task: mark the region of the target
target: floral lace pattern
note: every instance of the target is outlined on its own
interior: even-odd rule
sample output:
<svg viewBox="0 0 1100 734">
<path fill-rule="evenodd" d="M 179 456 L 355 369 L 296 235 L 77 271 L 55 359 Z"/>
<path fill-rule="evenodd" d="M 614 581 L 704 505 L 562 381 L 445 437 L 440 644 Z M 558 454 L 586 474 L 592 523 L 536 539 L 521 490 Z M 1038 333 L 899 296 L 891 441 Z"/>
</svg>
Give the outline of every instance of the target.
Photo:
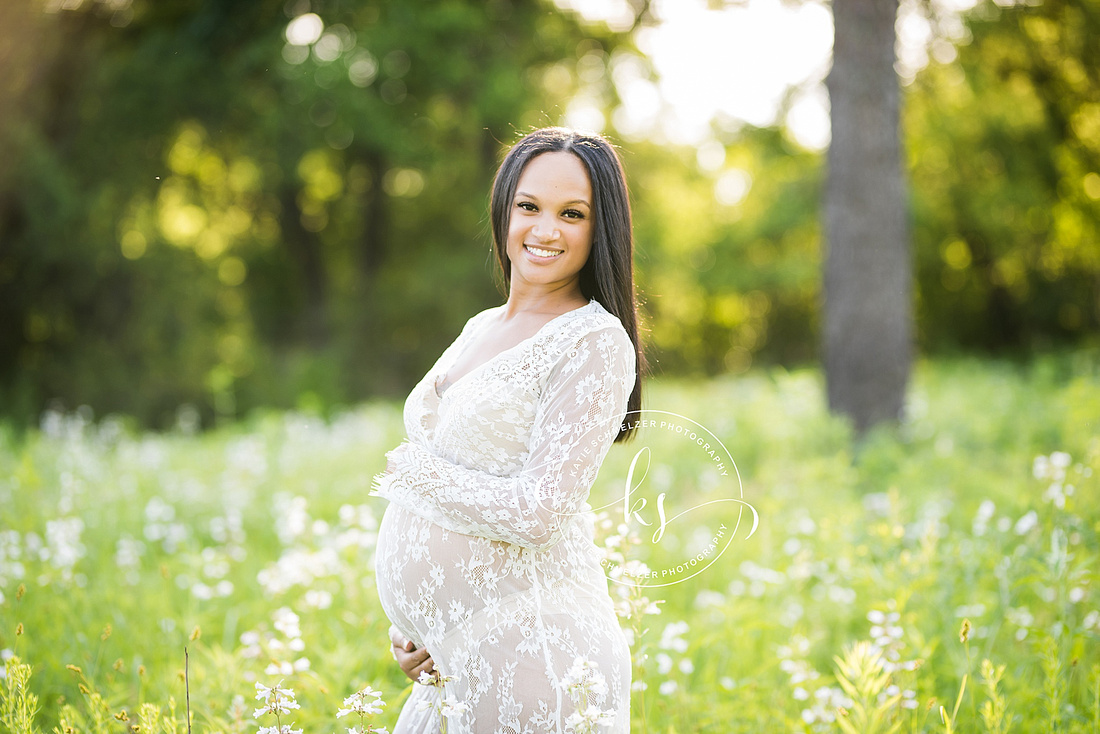
<svg viewBox="0 0 1100 734">
<path fill-rule="evenodd" d="M 604 681 L 589 704 L 605 713 L 598 731 L 629 732 L 630 652 L 615 615 L 593 537 L 592 517 L 585 500 L 621 423 L 635 380 L 635 349 L 620 321 L 593 299 L 587 305 L 553 318 L 534 335 L 454 381 L 440 395 L 438 381 L 503 306 L 476 314 L 410 394 L 403 409 L 408 441 L 389 453 L 396 470 L 375 476 L 375 492 L 390 500 L 379 531 L 375 568 L 379 594 L 386 615 L 404 635 L 431 652 L 435 666 L 449 680 L 447 693 L 468 706 L 448 722 L 448 731 L 511 734 L 573 731 L 578 706 L 569 689 L 569 672 L 578 658 L 587 658 Z M 439 722 L 417 701 L 434 693 L 416 685 L 394 732 L 438 732 Z"/>
</svg>

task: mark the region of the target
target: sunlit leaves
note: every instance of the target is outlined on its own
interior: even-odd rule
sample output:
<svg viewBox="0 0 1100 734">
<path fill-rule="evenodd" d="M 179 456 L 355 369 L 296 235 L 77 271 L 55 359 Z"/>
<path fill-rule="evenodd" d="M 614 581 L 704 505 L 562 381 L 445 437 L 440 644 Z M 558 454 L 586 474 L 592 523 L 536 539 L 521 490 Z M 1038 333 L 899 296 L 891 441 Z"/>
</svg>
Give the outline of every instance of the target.
<svg viewBox="0 0 1100 734">
<path fill-rule="evenodd" d="M 1100 116 L 1093 108 L 1100 86 L 1086 70 L 1097 66 L 1096 47 L 1085 39 L 1097 33 L 1096 19 L 1072 3 L 1054 2 L 1001 8 L 983 2 L 968 17 L 970 42 L 960 47 L 955 63 L 930 65 L 909 89 L 907 117 L 920 288 L 920 319 L 926 347 L 948 342 L 995 347 L 1025 348 L 1052 338 L 1068 338 L 1100 320 L 1093 283 L 1100 264 L 1095 244 L 1100 233 L 1100 210 L 1088 193 L 1088 176 L 1095 168 Z"/>
<path fill-rule="evenodd" d="M 812 336 L 819 276 L 817 205 L 818 154 L 792 151 L 778 130 L 745 130 L 742 135 L 726 134 L 697 149 L 654 148 L 640 143 L 632 144 L 629 161 L 635 197 L 640 278 L 648 309 L 653 315 L 651 338 L 665 369 L 695 372 L 741 372 L 760 360 L 811 358 L 815 345 Z"/>
<path fill-rule="evenodd" d="M 90 2 L 38 18 L 39 7 L 15 14 L 28 41 L 13 44 L 15 92 L 3 92 L 0 148 L 9 153 L 0 216 L 6 250 L 0 261 L 0 282 L 14 309 L 3 330 L 5 370 L 29 370 L 19 409 L 33 416 L 52 397 L 132 412 L 154 422 L 184 400 L 223 413 L 257 402 L 294 402 L 304 389 L 331 402 L 399 385 L 408 373 L 409 351 L 453 338 L 454 320 L 487 303 L 494 289 L 483 259 L 469 254 L 488 245 L 482 225 L 487 191 L 498 150 L 524 124 L 560 121 L 559 99 L 536 84 L 524 86 L 525 71 L 559 63 L 575 68 L 578 41 L 595 38 L 549 5 L 466 0 L 414 3 L 367 2 L 323 7 L 264 0 L 239 4 L 135 1 L 125 33 Z M 442 286 L 454 297 L 429 318 L 411 303 L 430 303 Z M 377 349 L 397 333 L 416 333 L 405 351 Z M 327 324 L 335 336 L 330 351 L 319 354 L 317 333 Z M 249 361 L 267 373 L 249 373 Z"/>
<path fill-rule="evenodd" d="M 262 173 L 255 162 L 242 156 L 227 161 L 225 156 L 208 144 L 206 130 L 192 121 L 182 126 L 166 157 L 169 170 L 174 173 L 161 183 L 156 200 L 158 233 L 170 243 L 179 247 L 190 248 L 204 260 L 213 261 L 240 243 L 251 241 L 258 193 L 262 190 Z M 231 282 L 236 278 L 223 278 L 222 282 Z"/>
<path fill-rule="evenodd" d="M 321 202 L 331 201 L 339 197 L 343 192 L 344 182 L 340 172 L 336 169 L 331 152 L 324 150 L 313 150 L 306 153 L 298 164 L 297 173 L 305 184 L 303 192 L 308 198 Z"/>
</svg>

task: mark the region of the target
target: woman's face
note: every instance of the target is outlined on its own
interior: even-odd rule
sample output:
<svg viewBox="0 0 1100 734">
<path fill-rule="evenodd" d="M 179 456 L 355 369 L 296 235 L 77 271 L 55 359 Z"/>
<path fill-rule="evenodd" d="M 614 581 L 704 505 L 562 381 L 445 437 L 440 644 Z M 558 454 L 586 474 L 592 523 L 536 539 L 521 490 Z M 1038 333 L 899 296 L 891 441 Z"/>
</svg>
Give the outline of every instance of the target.
<svg viewBox="0 0 1100 734">
<path fill-rule="evenodd" d="M 507 246 L 507 254 L 511 263 L 511 285 L 549 286 L 554 289 L 575 287 L 579 295 L 579 275 L 589 256 L 593 236 L 591 184 L 583 163 L 570 152 L 546 152 L 528 162 L 520 176 L 511 209 Z"/>
</svg>

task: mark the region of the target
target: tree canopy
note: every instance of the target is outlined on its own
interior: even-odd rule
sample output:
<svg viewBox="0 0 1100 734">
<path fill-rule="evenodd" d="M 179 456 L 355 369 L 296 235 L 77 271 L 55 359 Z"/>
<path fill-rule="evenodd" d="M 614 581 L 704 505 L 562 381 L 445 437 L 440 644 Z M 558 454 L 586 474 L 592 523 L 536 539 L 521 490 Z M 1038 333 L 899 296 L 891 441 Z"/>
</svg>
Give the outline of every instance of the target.
<svg viewBox="0 0 1100 734">
<path fill-rule="evenodd" d="M 263 405 L 317 408 L 405 392 L 475 311 L 500 302 L 491 255 L 486 200 L 493 172 L 505 147 L 532 126 L 559 123 L 578 92 L 602 103 L 607 121 L 619 103 L 614 77 L 619 64 L 647 67 L 630 31 L 616 32 L 551 3 L 504 0 L 239 0 L 17 0 L 0 13 L 0 307 L 0 414 L 32 421 L 50 400 L 131 414 L 148 426 L 171 425 L 180 405 L 193 404 L 208 421 Z M 1026 354 L 1060 344 L 1094 343 L 1100 316 L 1100 163 L 1099 7 L 1095 0 L 1051 0 L 1036 6 L 981 3 L 964 17 L 966 37 L 902 89 L 903 137 L 908 155 L 919 347 L 924 353 L 968 348 Z M 739 373 L 755 363 L 801 364 L 816 359 L 820 319 L 822 153 L 801 148 L 783 127 L 761 128 L 715 121 L 712 139 L 698 149 L 620 137 L 612 124 L 605 131 L 620 144 L 632 190 L 645 335 L 657 374 Z"/>
</svg>

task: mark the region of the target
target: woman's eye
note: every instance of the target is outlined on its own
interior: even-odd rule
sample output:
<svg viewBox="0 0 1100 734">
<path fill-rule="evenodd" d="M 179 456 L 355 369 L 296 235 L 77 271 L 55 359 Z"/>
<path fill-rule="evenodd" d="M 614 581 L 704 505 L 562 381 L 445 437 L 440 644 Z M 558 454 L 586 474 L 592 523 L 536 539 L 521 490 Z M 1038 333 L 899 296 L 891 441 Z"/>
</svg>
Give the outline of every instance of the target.
<svg viewBox="0 0 1100 734">
<path fill-rule="evenodd" d="M 518 202 L 517 207 L 526 211 L 537 211 L 537 207 L 533 203 L 529 202 Z"/>
<path fill-rule="evenodd" d="M 585 215 L 579 211 L 570 209 L 563 212 L 563 216 L 573 219 L 584 219 Z"/>
</svg>

